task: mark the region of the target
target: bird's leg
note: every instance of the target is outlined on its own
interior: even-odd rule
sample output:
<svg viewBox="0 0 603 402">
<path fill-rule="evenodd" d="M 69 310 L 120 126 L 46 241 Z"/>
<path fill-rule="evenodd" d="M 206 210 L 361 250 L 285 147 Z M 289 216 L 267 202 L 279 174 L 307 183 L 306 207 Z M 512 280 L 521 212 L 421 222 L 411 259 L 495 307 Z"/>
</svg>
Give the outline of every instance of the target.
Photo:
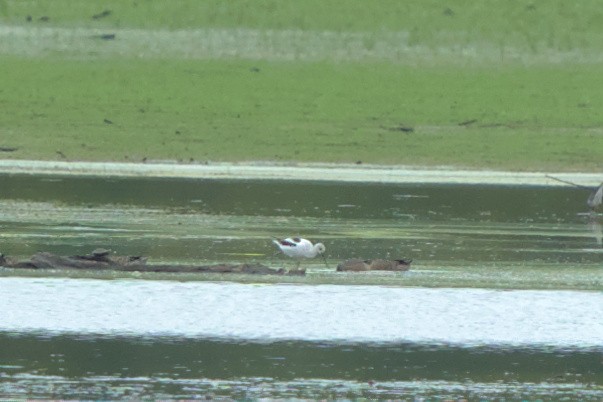
<svg viewBox="0 0 603 402">
<path fill-rule="evenodd" d="M 277 251 L 273 253 L 270 258 L 270 263 L 273 264 L 275 259 L 276 258 L 282 254 L 281 252 Z"/>
<path fill-rule="evenodd" d="M 327 267 L 327 269 L 329 268 L 326 257 L 323 253 L 322 256 L 322 257 L 326 267 Z"/>
</svg>

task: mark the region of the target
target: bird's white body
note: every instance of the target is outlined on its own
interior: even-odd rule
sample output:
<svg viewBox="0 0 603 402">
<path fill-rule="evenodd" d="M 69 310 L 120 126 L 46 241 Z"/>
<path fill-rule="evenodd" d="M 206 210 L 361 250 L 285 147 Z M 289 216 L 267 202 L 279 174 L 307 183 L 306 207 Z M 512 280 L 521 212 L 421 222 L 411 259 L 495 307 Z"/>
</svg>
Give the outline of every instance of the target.
<svg viewBox="0 0 603 402">
<path fill-rule="evenodd" d="M 302 238 L 287 238 L 285 239 L 274 239 L 273 241 L 285 255 L 296 259 L 309 258 L 313 258 L 325 252 L 325 246 L 321 243 L 314 244 L 309 240 Z"/>
</svg>

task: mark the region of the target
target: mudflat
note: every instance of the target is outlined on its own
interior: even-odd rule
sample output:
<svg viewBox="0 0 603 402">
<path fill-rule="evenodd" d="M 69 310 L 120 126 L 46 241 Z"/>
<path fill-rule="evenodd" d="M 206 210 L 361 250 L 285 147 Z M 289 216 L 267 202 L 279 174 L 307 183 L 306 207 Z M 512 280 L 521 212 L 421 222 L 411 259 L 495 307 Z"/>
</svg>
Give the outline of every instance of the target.
<svg viewBox="0 0 603 402">
<path fill-rule="evenodd" d="M 603 153 L 603 91 L 603 26 L 597 19 L 598 2 L 589 1 L 572 4 L 548 2 L 519 5 L 493 0 L 470 5 L 457 0 L 450 3 L 337 1 L 326 3 L 316 1 L 285 3 L 266 1 L 226 5 L 212 1 L 188 1 L 129 3 L 109 1 L 100 5 L 59 0 L 50 5 L 42 1 L 25 2 L 6 0 L 0 8 L 0 75 L 4 78 L 0 98 L 3 112 L 0 116 L 0 159 L 133 162 L 157 160 L 185 163 L 266 161 L 398 165 L 430 167 L 445 165 L 459 168 L 529 171 L 600 172 Z"/>
</svg>

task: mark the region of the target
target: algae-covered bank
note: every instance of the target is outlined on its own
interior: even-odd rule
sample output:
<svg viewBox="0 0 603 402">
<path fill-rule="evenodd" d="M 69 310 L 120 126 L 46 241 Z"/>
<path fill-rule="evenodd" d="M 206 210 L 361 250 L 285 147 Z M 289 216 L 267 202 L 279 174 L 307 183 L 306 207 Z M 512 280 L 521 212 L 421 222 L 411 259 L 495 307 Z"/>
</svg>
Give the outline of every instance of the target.
<svg viewBox="0 0 603 402">
<path fill-rule="evenodd" d="M 603 18 L 597 1 L 512 3 L 503 1 L 428 3 L 422 1 L 242 2 L 195 1 L 93 2 L 4 0 L 0 2 L 0 73 L 4 81 L 0 90 L 0 158 L 9 159 L 112 161 L 172 160 L 190 164 L 207 161 L 285 161 L 422 165 L 453 165 L 462 168 L 600 172 L 603 149 L 603 73 Z"/>
</svg>

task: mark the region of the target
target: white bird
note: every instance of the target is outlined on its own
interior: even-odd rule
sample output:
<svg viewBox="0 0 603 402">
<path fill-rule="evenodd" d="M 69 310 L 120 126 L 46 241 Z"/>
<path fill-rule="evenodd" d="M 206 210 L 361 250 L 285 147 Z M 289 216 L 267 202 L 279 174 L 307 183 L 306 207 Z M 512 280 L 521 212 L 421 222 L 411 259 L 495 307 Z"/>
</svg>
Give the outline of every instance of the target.
<svg viewBox="0 0 603 402">
<path fill-rule="evenodd" d="M 300 260 L 304 258 L 309 259 L 314 258 L 318 255 L 322 256 L 328 268 L 324 254 L 326 247 L 321 243 L 314 244 L 308 240 L 303 238 L 293 237 L 295 238 L 277 239 L 273 239 L 274 242 L 284 254 L 292 258 L 297 259 L 297 266 L 299 268 Z"/>
</svg>

